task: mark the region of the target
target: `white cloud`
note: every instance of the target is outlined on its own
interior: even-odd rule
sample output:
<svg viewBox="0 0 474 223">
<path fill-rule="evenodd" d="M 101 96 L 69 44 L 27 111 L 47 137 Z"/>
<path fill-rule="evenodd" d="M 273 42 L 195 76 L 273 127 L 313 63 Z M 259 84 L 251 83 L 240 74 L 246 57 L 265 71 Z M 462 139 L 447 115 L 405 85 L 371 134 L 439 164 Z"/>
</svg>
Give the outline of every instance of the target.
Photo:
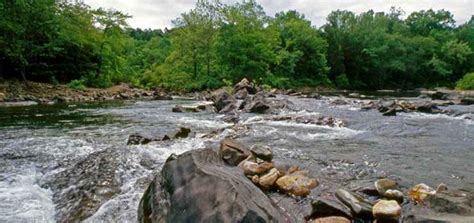
<svg viewBox="0 0 474 223">
<path fill-rule="evenodd" d="M 306 18 L 310 19 L 314 25 L 319 26 L 324 25 L 326 16 L 332 11 L 337 9 L 353 11 L 357 13 L 363 12 L 372 9 L 375 11 L 388 11 L 391 6 L 400 7 L 408 14 L 414 11 L 425 9 L 445 9 L 453 13 L 456 21 L 460 24 L 469 20 L 474 11 L 474 0 L 257 0 L 264 8 L 268 15 L 273 15 L 278 11 L 295 10 L 306 15 Z M 112 8 L 125 12 L 133 16 L 128 22 L 132 27 L 149 28 L 160 28 L 171 27 L 171 21 L 178 17 L 182 13 L 187 11 L 194 7 L 196 0 L 84 0 L 85 3 L 95 8 L 99 7 Z M 225 0 L 225 2 L 235 2 L 239 0 Z"/>
</svg>

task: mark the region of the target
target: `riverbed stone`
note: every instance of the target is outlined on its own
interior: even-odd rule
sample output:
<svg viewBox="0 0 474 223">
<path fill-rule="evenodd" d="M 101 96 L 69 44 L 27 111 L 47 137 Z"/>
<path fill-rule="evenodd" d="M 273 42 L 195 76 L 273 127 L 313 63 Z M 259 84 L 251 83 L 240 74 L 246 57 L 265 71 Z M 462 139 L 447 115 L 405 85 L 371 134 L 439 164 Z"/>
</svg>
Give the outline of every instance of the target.
<svg viewBox="0 0 474 223">
<path fill-rule="evenodd" d="M 394 190 L 398 189 L 398 184 L 394 181 L 390 179 L 386 178 L 385 178 L 377 180 L 377 181 L 374 182 L 375 187 L 379 194 L 379 196 L 384 197 L 387 190 Z"/>
<path fill-rule="evenodd" d="M 254 84 L 247 79 L 248 78 L 243 78 L 240 82 L 235 85 L 233 90 L 234 94 L 242 90 L 248 91 L 246 92 L 250 94 L 254 94 L 258 91 L 257 90 Z"/>
<path fill-rule="evenodd" d="M 153 141 L 153 139 L 146 137 L 136 133 L 130 135 L 127 141 L 127 145 L 134 145 L 147 144 Z"/>
<path fill-rule="evenodd" d="M 250 150 L 253 155 L 258 158 L 263 160 L 271 162 L 273 158 L 273 154 L 271 149 L 267 146 L 253 145 L 255 146 L 252 146 L 251 150 Z"/>
<path fill-rule="evenodd" d="M 248 179 L 236 168 L 227 166 L 213 149 L 202 149 L 185 152 L 174 159 L 166 162 L 160 174 L 157 174 L 142 197 L 138 210 L 138 222 L 144 222 L 270 222 L 287 222 L 285 216 L 269 197 Z"/>
<path fill-rule="evenodd" d="M 273 164 L 268 162 L 257 163 L 253 161 L 247 159 L 241 162 L 240 162 L 238 166 L 242 169 L 245 175 L 253 176 L 254 175 L 259 175 L 264 173 L 268 171 L 273 168 Z"/>
<path fill-rule="evenodd" d="M 402 203 L 404 199 L 404 195 L 401 191 L 392 189 L 388 189 L 384 194 L 383 197 L 389 200 L 395 200 L 400 203 Z"/>
<path fill-rule="evenodd" d="M 241 89 L 234 93 L 234 97 L 237 99 L 245 99 L 248 95 L 249 94 L 246 88 L 242 88 L 244 89 Z"/>
<path fill-rule="evenodd" d="M 379 200 L 373 207 L 373 211 L 372 209 L 373 217 L 378 220 L 376 221 L 381 221 L 386 220 L 391 221 L 395 220 L 396 221 L 398 220 L 401 214 L 401 207 L 398 203 L 398 202 L 391 200 Z"/>
<path fill-rule="evenodd" d="M 331 216 L 340 216 L 350 218 L 352 218 L 352 214 L 350 209 L 336 200 L 331 200 L 323 198 L 317 198 L 311 202 L 312 209 L 311 218 L 317 218 Z"/>
<path fill-rule="evenodd" d="M 236 103 L 236 102 L 235 98 L 226 91 L 223 89 L 219 89 L 211 93 L 211 99 L 214 103 L 214 105 L 216 108 L 219 113 L 223 108 L 224 108 L 230 104 Z"/>
<path fill-rule="evenodd" d="M 175 139 L 180 138 L 187 138 L 191 132 L 191 129 L 190 128 L 180 127 L 173 135 Z"/>
<path fill-rule="evenodd" d="M 313 223 L 349 223 L 353 222 L 349 219 L 344 217 L 336 216 L 332 216 L 328 217 L 318 218 L 311 221 Z"/>
<path fill-rule="evenodd" d="M 423 202 L 428 196 L 436 194 L 436 192 L 434 189 L 423 183 L 420 183 L 411 188 L 408 193 L 408 196 L 416 202 L 419 203 L 423 203 Z"/>
<path fill-rule="evenodd" d="M 269 189 L 273 187 L 276 181 L 280 176 L 281 175 L 279 171 L 275 168 L 272 168 L 269 172 L 259 177 L 259 179 L 258 183 L 261 187 L 265 189 Z"/>
<path fill-rule="evenodd" d="M 338 199 L 352 210 L 353 214 L 361 218 L 366 219 L 372 219 L 372 204 L 360 196 L 352 192 L 347 191 L 343 189 L 338 189 L 335 194 Z"/>
<path fill-rule="evenodd" d="M 316 187 L 318 185 L 318 181 L 314 178 L 310 178 L 302 174 L 301 171 L 299 171 L 280 177 L 276 182 L 276 184 L 280 190 L 291 195 L 298 196 L 306 196 L 310 194 L 312 189 Z"/>
<path fill-rule="evenodd" d="M 236 166 L 241 162 L 251 155 L 251 153 L 249 149 L 245 146 L 233 139 L 227 138 L 221 142 L 219 152 L 220 157 L 228 164 L 234 166 Z"/>
</svg>

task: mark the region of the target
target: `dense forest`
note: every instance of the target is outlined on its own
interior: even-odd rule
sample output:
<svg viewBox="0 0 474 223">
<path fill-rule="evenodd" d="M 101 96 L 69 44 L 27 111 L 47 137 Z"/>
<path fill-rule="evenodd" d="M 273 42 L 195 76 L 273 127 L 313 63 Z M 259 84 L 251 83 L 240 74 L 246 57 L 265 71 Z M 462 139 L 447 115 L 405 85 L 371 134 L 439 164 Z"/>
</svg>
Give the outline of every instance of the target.
<svg viewBox="0 0 474 223">
<path fill-rule="evenodd" d="M 334 11 L 328 15 L 326 24 L 321 27 L 315 27 L 301 14 L 295 11 L 280 12 L 273 16 L 267 15 L 262 7 L 253 0 L 228 5 L 215 1 L 198 0 L 196 7 L 173 21 L 173 28 L 168 30 L 132 29 L 127 24 L 128 15 L 115 10 L 93 9 L 80 1 L 54 0 L 9 0 L 0 2 L 0 79 L 30 80 L 54 83 L 67 83 L 75 89 L 85 86 L 106 87 L 119 82 L 126 82 L 138 87 L 160 87 L 176 90 L 199 90 L 219 87 L 232 84 L 245 77 L 265 86 L 281 88 L 296 88 L 306 86 L 322 86 L 353 89 L 409 88 L 446 86 L 451 87 L 474 88 L 474 16 L 465 24 L 457 25 L 449 11 L 422 10 L 406 15 L 402 9 L 392 8 L 389 13 L 369 11 L 359 14 L 348 11 Z"/>
</svg>

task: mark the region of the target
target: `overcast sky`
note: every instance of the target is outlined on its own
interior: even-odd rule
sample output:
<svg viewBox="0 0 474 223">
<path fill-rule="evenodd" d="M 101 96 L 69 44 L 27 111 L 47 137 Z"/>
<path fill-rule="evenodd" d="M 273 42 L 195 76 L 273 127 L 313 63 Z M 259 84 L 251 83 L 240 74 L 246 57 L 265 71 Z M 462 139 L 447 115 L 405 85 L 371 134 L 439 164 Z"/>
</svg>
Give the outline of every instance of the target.
<svg viewBox="0 0 474 223">
<path fill-rule="evenodd" d="M 460 24 L 469 20 L 474 11 L 474 0 L 256 0 L 261 4 L 268 15 L 273 15 L 277 12 L 289 10 L 296 10 L 301 13 L 305 14 L 306 18 L 310 19 L 314 25 L 319 27 L 325 23 L 325 17 L 332 11 L 338 9 L 349 10 L 358 13 L 372 9 L 376 11 L 389 11 L 391 6 L 400 7 L 408 14 L 414 11 L 431 8 L 436 10 L 441 9 L 445 9 L 453 13 L 456 21 Z M 196 0 L 84 0 L 85 3 L 95 8 L 99 7 L 110 8 L 114 8 L 133 16 L 128 22 L 133 27 L 158 29 L 159 28 L 171 27 L 171 21 L 176 18 L 182 13 L 187 11 L 194 7 Z M 228 3 L 236 2 L 239 0 L 223 0 Z"/>
</svg>

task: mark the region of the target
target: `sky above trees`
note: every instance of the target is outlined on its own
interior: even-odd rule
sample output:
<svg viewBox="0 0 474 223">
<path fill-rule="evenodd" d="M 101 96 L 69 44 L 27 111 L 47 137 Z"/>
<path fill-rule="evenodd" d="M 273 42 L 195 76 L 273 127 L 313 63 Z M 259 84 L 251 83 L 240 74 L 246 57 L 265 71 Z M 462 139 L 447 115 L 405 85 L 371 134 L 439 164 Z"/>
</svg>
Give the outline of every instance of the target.
<svg viewBox="0 0 474 223">
<path fill-rule="evenodd" d="M 352 11 L 356 13 L 364 12 L 370 9 L 377 11 L 389 11 L 391 6 L 401 7 L 408 15 L 414 11 L 431 8 L 435 10 L 445 9 L 454 14 L 457 24 L 461 24 L 469 20 L 474 11 L 474 0 L 258 0 L 257 2 L 262 5 L 268 14 L 271 15 L 281 11 L 294 10 L 304 14 L 315 25 L 319 27 L 325 23 L 325 18 L 331 11 L 339 9 Z M 91 0 L 84 0 L 85 3 L 93 7 L 113 8 L 129 14 L 133 16 L 128 22 L 132 27 L 139 28 L 148 28 L 161 29 L 166 27 L 171 28 L 171 21 L 180 16 L 180 14 L 189 10 L 195 6 L 196 0 Z M 224 0 L 223 3 L 234 3 L 239 0 Z"/>
</svg>

